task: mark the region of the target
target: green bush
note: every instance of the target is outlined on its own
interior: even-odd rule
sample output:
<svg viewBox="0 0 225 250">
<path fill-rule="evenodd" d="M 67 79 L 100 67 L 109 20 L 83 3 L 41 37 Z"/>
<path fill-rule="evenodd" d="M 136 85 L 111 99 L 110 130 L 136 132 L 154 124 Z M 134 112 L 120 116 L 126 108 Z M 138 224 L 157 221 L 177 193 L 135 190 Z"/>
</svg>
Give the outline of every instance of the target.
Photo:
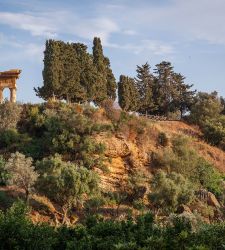
<svg viewBox="0 0 225 250">
<path fill-rule="evenodd" d="M 2 158 L 4 157 L 0 155 L 0 187 L 1 185 L 5 186 L 9 178 L 9 174 L 5 167 L 6 162 L 4 158 Z"/>
<path fill-rule="evenodd" d="M 43 224 L 33 224 L 27 215 L 28 211 L 26 206 L 20 202 L 13 205 L 6 213 L 0 212 L 0 250 L 11 249 L 31 249 L 36 250 L 41 249 L 45 250 L 62 249 L 96 249 L 109 250 L 124 249 L 128 250 L 147 249 L 155 250 L 160 249 L 164 250 L 169 249 L 173 250 L 188 249 L 196 250 L 215 249 L 224 249 L 225 241 L 224 235 L 225 233 L 225 223 L 215 224 L 198 224 L 196 229 L 192 228 L 191 221 L 184 217 L 175 217 L 171 222 L 163 227 L 156 223 L 152 214 L 147 214 L 140 216 L 135 220 L 131 218 L 121 221 L 105 220 L 96 216 L 88 217 L 82 226 L 80 223 L 72 227 L 60 226 L 56 228 Z"/>
<path fill-rule="evenodd" d="M 106 202 L 104 198 L 105 197 L 97 196 L 95 197 L 93 197 L 87 200 L 84 205 L 85 210 L 89 213 L 92 212 L 96 212 L 98 211 L 100 207 L 104 206 Z"/>
<path fill-rule="evenodd" d="M 185 137 L 177 136 L 172 139 L 172 149 L 168 148 L 163 149 L 160 153 L 155 153 L 152 157 L 153 164 L 158 168 L 164 169 L 166 171 L 171 172 L 175 172 L 181 174 L 186 178 L 193 184 L 192 189 L 197 189 L 201 187 L 204 187 L 218 196 L 219 196 L 223 193 L 222 178 L 221 174 L 208 162 L 203 158 L 198 155 L 190 146 L 189 139 Z"/>
<path fill-rule="evenodd" d="M 21 106 L 15 103 L 12 103 L 7 101 L 1 104 L 0 105 L 0 131 L 2 131 L 10 129 L 15 129 L 20 118 L 21 112 L 22 111 Z"/>
<path fill-rule="evenodd" d="M 154 207 L 164 210 L 164 212 L 171 212 L 175 211 L 178 206 L 182 204 L 189 204 L 192 200 L 194 195 L 192 187 L 190 183 L 180 174 L 178 174 L 173 172 L 169 174 L 167 174 L 163 171 L 159 171 L 153 178 L 151 184 L 151 192 L 149 195 L 149 200 Z"/>
<path fill-rule="evenodd" d="M 20 140 L 20 136 L 18 132 L 16 131 L 18 130 L 12 129 L 8 129 L 10 130 L 5 130 L 1 132 L 0 133 L 0 148 L 6 148 L 10 146 L 11 148 L 12 146 L 13 145 L 18 144 L 18 143 Z"/>
</svg>

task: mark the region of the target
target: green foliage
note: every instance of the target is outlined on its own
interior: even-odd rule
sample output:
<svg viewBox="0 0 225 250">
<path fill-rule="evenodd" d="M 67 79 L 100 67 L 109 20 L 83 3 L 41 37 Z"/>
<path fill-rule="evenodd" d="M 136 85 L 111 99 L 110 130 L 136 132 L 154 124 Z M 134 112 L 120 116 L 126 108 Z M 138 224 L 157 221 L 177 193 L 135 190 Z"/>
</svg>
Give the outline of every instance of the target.
<svg viewBox="0 0 225 250">
<path fill-rule="evenodd" d="M 124 192 L 126 192 L 128 199 L 132 201 L 137 200 L 142 198 L 143 200 L 144 195 L 146 192 L 146 185 L 147 179 L 145 175 L 142 171 L 138 170 L 133 170 L 133 171 L 129 173 L 127 184 L 126 186 L 125 184 L 125 188 L 123 187 Z"/>
<path fill-rule="evenodd" d="M 208 119 L 217 119 L 222 111 L 223 107 L 219 98 L 216 91 L 209 94 L 207 93 L 199 92 L 195 98 L 195 102 L 191 109 L 190 115 L 189 118 L 190 121 L 201 126 L 204 126 L 205 121 Z"/>
<path fill-rule="evenodd" d="M 161 168 L 167 171 L 171 172 L 171 171 L 182 174 L 186 178 L 193 184 L 192 189 L 196 189 L 202 187 L 202 186 L 217 195 L 221 195 L 223 193 L 222 182 L 222 177 L 220 173 L 209 163 L 204 159 L 197 154 L 192 148 L 191 150 L 190 144 L 187 137 L 178 136 L 178 137 L 173 138 L 172 143 L 173 147 L 171 148 L 173 149 L 167 148 L 161 151 L 163 152 L 155 155 L 154 153 L 153 162 L 156 167 Z"/>
<path fill-rule="evenodd" d="M 204 138 L 205 138 L 207 142 L 211 143 L 213 145 L 221 147 L 224 151 L 225 149 L 225 116 L 223 115 L 213 119 L 207 119 L 204 123 L 202 127 L 202 130 L 204 134 Z"/>
<path fill-rule="evenodd" d="M 5 214 L 1 212 L 0 217 L 0 249 L 4 250 L 7 249 L 47 249 L 54 249 L 54 245 L 56 241 L 56 235 L 53 228 L 49 227 L 51 226 L 37 224 L 35 225 L 29 220 L 27 216 L 28 210 L 24 203 L 20 202 L 16 202 Z"/>
<path fill-rule="evenodd" d="M 9 177 L 9 173 L 8 172 L 5 168 L 6 161 L 5 160 L 1 154 L 0 156 L 0 186 L 2 185 L 6 185 L 7 182 Z"/>
<path fill-rule="evenodd" d="M 190 203 L 193 198 L 193 190 L 191 184 L 180 174 L 174 173 L 176 172 L 172 172 L 169 174 L 164 173 L 166 172 L 160 171 L 153 177 L 153 179 L 151 183 L 151 188 L 152 192 L 149 195 L 149 199 L 150 201 L 155 207 L 163 209 L 166 212 L 170 211 L 168 212 L 174 211 L 178 206 L 182 204 L 186 204 Z"/>
<path fill-rule="evenodd" d="M 43 86 L 35 89 L 36 94 L 40 97 L 46 100 L 52 98 L 53 100 L 56 98 L 61 100 L 63 99 L 68 102 L 79 102 L 94 101 L 99 103 L 108 97 L 114 100 L 116 97 L 116 81 L 111 69 L 109 59 L 104 56 L 100 38 L 94 38 L 93 56 L 88 53 L 86 45 L 79 43 L 66 43 L 62 41 L 48 40 L 46 41 L 46 45 L 44 53 Z"/>
<path fill-rule="evenodd" d="M 0 104 L 0 131 L 3 131 L 9 129 L 15 129 L 20 118 L 21 111 L 21 107 L 17 104 L 5 101 L 7 102 Z"/>
<path fill-rule="evenodd" d="M 198 250 L 213 249 L 223 249 L 225 242 L 224 236 L 225 230 L 225 223 L 220 224 L 198 225 L 197 229 L 193 230 L 190 220 L 184 217 L 175 217 L 170 224 L 163 227 L 155 223 L 154 218 L 151 214 L 146 214 L 138 217 L 135 221 L 130 219 L 119 221 L 105 220 L 101 218 L 93 217 L 89 217 L 85 224 L 72 227 L 61 226 L 57 228 L 42 224 L 32 224 L 30 220 L 27 216 L 28 211 L 22 202 L 14 204 L 6 213 L 0 212 L 0 249 L 41 249 L 45 250 L 62 249 L 99 249 L 112 250 L 121 249 L 132 250 L 141 249 L 151 249 L 153 250 L 160 249 L 164 250 L 169 249 L 173 250 L 186 249 Z"/>
<path fill-rule="evenodd" d="M 154 111 L 155 107 L 154 101 L 153 98 L 153 93 L 154 77 L 150 72 L 150 65 L 146 62 L 145 64 L 141 66 L 137 66 L 137 71 L 136 69 L 137 75 L 137 76 L 135 79 L 135 86 L 138 92 L 139 100 L 138 99 L 139 105 L 138 111 L 141 113 L 151 113 Z"/>
<path fill-rule="evenodd" d="M 173 67 L 170 62 L 163 61 L 157 65 L 153 75 L 150 71 L 150 65 L 147 63 L 141 66 L 137 66 L 137 75 L 135 79 L 121 75 L 120 80 L 118 84 L 118 91 L 119 103 L 122 109 L 126 111 L 137 111 L 143 114 L 163 115 L 168 117 L 170 119 L 178 119 L 182 118 L 185 113 L 190 110 L 194 102 L 195 91 L 190 90 L 194 85 L 189 85 L 185 83 L 185 77 L 180 74 L 174 72 Z"/>
<path fill-rule="evenodd" d="M 35 171 L 33 166 L 32 165 L 32 158 L 27 158 L 22 154 L 18 152 L 14 153 L 13 152 L 4 167 L 7 172 L 9 175 L 9 181 L 8 179 L 9 184 L 14 185 L 20 188 L 24 189 L 26 197 L 27 201 L 30 193 L 35 183 L 37 181 L 38 175 Z"/>
<path fill-rule="evenodd" d="M 24 136 L 24 140 L 15 147 L 25 154 L 31 156 L 35 159 L 39 159 L 57 153 L 64 155 L 66 159 L 73 161 L 88 168 L 98 167 L 103 168 L 104 153 L 105 147 L 102 143 L 97 143 L 94 139 L 94 135 L 102 131 L 111 130 L 112 127 L 99 124 L 92 118 L 93 111 L 88 110 L 84 105 L 84 111 L 81 106 L 73 105 L 74 104 L 68 105 L 62 103 L 56 104 L 52 107 L 48 107 L 48 104 L 40 106 L 32 107 L 26 109 L 25 118 L 20 123 L 19 130 L 23 133 L 28 131 L 29 135 Z"/>
<path fill-rule="evenodd" d="M 37 162 L 36 167 L 40 176 L 37 183 L 37 189 L 51 200 L 55 201 L 62 206 L 66 219 L 67 211 L 69 210 L 74 206 L 78 206 L 78 204 L 82 204 L 85 195 L 92 195 L 98 192 L 98 187 L 99 179 L 96 173 L 83 167 L 79 167 L 72 163 L 68 162 L 64 162 L 59 155 L 55 155 L 55 157 L 45 158 L 41 161 Z"/>
<path fill-rule="evenodd" d="M 95 196 L 87 200 L 84 205 L 86 211 L 90 213 L 91 212 L 92 212 L 96 213 L 100 207 L 104 206 L 106 202 L 104 198 L 105 197 L 103 197 L 99 195 L 97 196 Z"/>
<path fill-rule="evenodd" d="M 0 191 L 0 207 L 4 208 L 5 209 L 11 207 L 13 203 L 15 200 L 9 195 L 7 195 L 7 193 L 3 191 Z"/>
<path fill-rule="evenodd" d="M 118 101 L 121 108 L 126 111 L 137 111 L 139 106 L 139 94 L 137 88 L 136 90 L 134 79 L 123 75 L 121 75 L 118 84 Z"/>
<path fill-rule="evenodd" d="M 12 147 L 12 145 L 14 145 L 21 141 L 19 140 L 21 139 L 19 134 L 17 130 L 13 129 L 7 129 L 9 130 L 5 130 L 1 132 L 0 133 L 0 148 Z"/>
</svg>

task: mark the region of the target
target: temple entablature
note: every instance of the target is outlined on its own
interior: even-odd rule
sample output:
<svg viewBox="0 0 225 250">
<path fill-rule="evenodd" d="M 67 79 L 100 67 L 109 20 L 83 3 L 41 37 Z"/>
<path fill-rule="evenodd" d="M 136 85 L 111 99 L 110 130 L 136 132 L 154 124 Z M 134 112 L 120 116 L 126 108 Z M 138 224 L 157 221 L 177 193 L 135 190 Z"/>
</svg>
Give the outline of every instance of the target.
<svg viewBox="0 0 225 250">
<path fill-rule="evenodd" d="M 7 71 L 1 72 L 0 73 L 0 103 L 2 103 L 4 99 L 3 94 L 4 89 L 6 88 L 10 89 L 10 101 L 12 102 L 16 102 L 16 92 L 17 88 L 16 81 L 18 79 L 21 72 L 21 70 L 17 69 L 12 69 Z"/>
</svg>

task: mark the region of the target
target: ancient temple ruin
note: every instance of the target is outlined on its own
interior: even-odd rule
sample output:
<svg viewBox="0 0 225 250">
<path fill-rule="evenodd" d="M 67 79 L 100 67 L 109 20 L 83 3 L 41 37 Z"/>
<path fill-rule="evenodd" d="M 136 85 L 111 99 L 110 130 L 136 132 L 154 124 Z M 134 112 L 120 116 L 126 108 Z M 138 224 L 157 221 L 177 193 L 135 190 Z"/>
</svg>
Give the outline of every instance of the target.
<svg viewBox="0 0 225 250">
<path fill-rule="evenodd" d="M 3 92 L 5 88 L 9 88 L 10 90 L 10 101 L 12 102 L 16 102 L 16 92 L 17 88 L 16 81 L 18 79 L 21 72 L 21 70 L 17 69 L 13 69 L 8 71 L 2 72 L 0 72 L 0 103 L 2 103 L 4 99 Z"/>
</svg>

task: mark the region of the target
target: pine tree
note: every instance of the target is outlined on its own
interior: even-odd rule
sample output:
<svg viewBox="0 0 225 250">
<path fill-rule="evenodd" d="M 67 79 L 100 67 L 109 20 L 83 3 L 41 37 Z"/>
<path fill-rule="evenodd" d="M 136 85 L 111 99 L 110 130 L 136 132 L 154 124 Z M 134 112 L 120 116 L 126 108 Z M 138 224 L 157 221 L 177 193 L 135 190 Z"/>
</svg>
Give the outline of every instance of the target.
<svg viewBox="0 0 225 250">
<path fill-rule="evenodd" d="M 142 113 L 149 113 L 153 112 L 154 108 L 153 96 L 152 91 L 154 79 L 154 77 L 150 72 L 150 67 L 148 63 L 146 62 L 145 64 L 141 66 L 137 66 L 137 76 L 135 79 L 135 84 L 137 89 L 139 93 L 140 101 L 139 112 Z"/>
<path fill-rule="evenodd" d="M 180 74 L 174 73 L 173 76 L 174 81 L 177 89 L 176 93 L 177 94 L 173 96 L 173 100 L 174 106 L 175 111 L 178 110 L 180 111 L 181 117 L 182 118 L 185 113 L 190 110 L 194 102 L 194 97 L 196 93 L 196 90 L 192 90 L 190 89 L 194 86 L 193 85 L 185 84 L 185 78 L 184 76 Z"/>
<path fill-rule="evenodd" d="M 175 96 L 177 91 L 178 91 L 175 83 L 173 77 L 174 72 L 173 71 L 173 67 L 170 62 L 166 62 L 164 61 L 156 65 L 155 73 L 156 73 L 155 91 L 154 91 L 156 96 L 154 98 L 157 102 L 158 110 L 158 114 L 167 116 L 170 112 L 174 111 L 173 108 L 173 96 Z"/>
<path fill-rule="evenodd" d="M 137 90 L 135 86 L 134 79 L 123 75 L 121 75 L 118 84 L 118 98 L 119 104 L 122 109 L 126 111 L 137 111 L 139 106 L 139 95 Z"/>
</svg>

